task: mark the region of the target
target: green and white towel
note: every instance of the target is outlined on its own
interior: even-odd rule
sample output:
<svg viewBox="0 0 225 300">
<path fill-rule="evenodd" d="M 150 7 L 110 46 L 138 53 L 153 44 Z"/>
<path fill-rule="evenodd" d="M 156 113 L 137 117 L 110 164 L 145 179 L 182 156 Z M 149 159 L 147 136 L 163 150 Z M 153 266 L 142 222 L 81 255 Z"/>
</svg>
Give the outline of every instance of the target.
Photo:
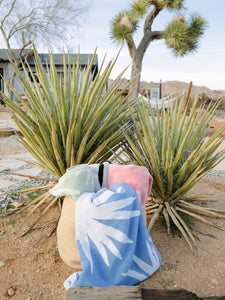
<svg viewBox="0 0 225 300">
<path fill-rule="evenodd" d="M 94 164 L 90 165 L 86 164 L 80 164 L 67 169 L 65 174 L 60 178 L 58 182 L 50 191 L 51 194 L 55 196 L 67 196 L 71 198 L 77 202 L 78 197 L 85 192 L 96 192 L 103 188 L 107 188 L 107 179 L 105 176 L 101 186 L 99 180 L 99 164 Z"/>
</svg>

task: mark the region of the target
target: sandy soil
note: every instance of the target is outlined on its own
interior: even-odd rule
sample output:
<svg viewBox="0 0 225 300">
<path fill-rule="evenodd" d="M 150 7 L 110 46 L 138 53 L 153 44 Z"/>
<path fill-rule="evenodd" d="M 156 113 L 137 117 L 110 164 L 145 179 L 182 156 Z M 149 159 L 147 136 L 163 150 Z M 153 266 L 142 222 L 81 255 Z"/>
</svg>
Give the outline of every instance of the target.
<svg viewBox="0 0 225 300">
<path fill-rule="evenodd" d="M 23 237 L 19 236 L 26 229 L 28 224 L 19 226 L 24 217 L 23 213 L 20 214 L 11 221 L 7 218 L 0 218 L 0 299 L 7 299 L 11 294 L 12 299 L 43 300 L 52 299 L 57 300 L 65 299 L 66 292 L 63 286 L 63 281 L 71 274 L 75 271 L 64 263 L 58 255 L 56 235 L 54 232 L 49 238 L 43 240 L 36 244 L 39 239 L 51 231 L 53 224 L 47 223 L 52 220 L 58 217 L 58 209 L 56 206 L 46 217 L 42 222 L 48 224 L 43 228 L 38 228 Z M 197 241 L 199 248 L 196 257 L 191 253 L 187 244 L 183 238 L 178 234 L 172 234 L 168 235 L 165 228 L 158 222 L 151 232 L 152 238 L 162 257 L 162 264 L 159 270 L 150 278 L 139 285 L 165 289 L 183 288 L 193 292 L 202 297 L 215 295 L 220 296 L 225 295 L 225 232 L 195 222 L 195 226 L 206 231 L 211 234 L 216 236 L 216 238 L 198 234 L 201 241 Z M 197 194 L 216 193 L 224 193 L 225 189 L 225 177 L 210 177 L 202 180 L 194 187 L 193 192 Z M 225 210 L 225 193 L 218 198 L 219 202 L 214 202 L 209 205 Z M 9 154 L 9 147 L 3 144 L 1 150 L 1 155 Z M 10 147 L 10 153 L 18 153 L 18 147 Z M 225 228 L 225 220 L 218 220 L 215 222 Z M 36 217 L 31 216 L 30 222 Z"/>
<path fill-rule="evenodd" d="M 19 226 L 24 216 L 22 213 L 14 219 L 14 223 L 7 218 L 0 219 L 0 299 L 7 299 L 9 293 L 15 293 L 11 298 L 20 300 L 24 299 L 41 300 L 53 299 L 58 300 L 65 299 L 66 292 L 63 287 L 63 283 L 66 278 L 76 270 L 67 266 L 61 259 L 58 254 L 56 236 L 55 232 L 50 238 L 42 240 L 35 246 L 36 242 L 51 231 L 52 224 L 48 224 L 45 228 L 38 228 L 33 231 L 24 237 L 20 237 L 28 225 Z M 199 296 L 225 296 L 225 235 L 223 231 L 210 228 L 197 224 L 196 225 L 216 236 L 217 238 L 199 235 L 202 241 L 198 241 L 199 250 L 196 256 L 191 253 L 188 246 L 183 238 L 178 234 L 172 234 L 168 235 L 165 229 L 159 223 L 151 232 L 152 238 L 161 255 L 162 260 L 162 264 L 160 268 L 155 274 L 140 285 L 153 288 L 171 289 L 178 288 L 184 288 L 195 293 Z M 225 179 L 217 177 L 203 180 L 195 186 L 194 191 L 195 193 L 205 192 L 216 193 L 225 191 Z M 56 206 L 42 222 L 47 223 L 58 216 L 58 210 Z M 212 203 L 213 207 L 218 207 L 225 210 L 225 195 L 223 195 L 218 203 Z M 225 228 L 225 220 L 216 222 Z M 34 215 L 30 220 L 34 220 Z"/>
<path fill-rule="evenodd" d="M 213 238 L 209 236 L 198 234 L 201 241 L 197 241 L 199 249 L 195 256 L 190 252 L 189 247 L 182 236 L 176 234 L 168 235 L 165 229 L 164 229 L 158 224 L 151 233 L 152 238 L 161 255 L 162 260 L 162 264 L 159 270 L 151 278 L 147 280 L 145 284 L 152 287 L 169 289 L 174 288 L 183 288 L 195 293 L 200 297 L 216 295 L 217 296 L 225 296 L 225 232 L 196 222 L 194 226 L 215 236 L 217 238 Z M 216 194 L 225 192 L 225 178 L 214 177 L 201 180 L 193 189 L 192 192 L 196 194 Z M 208 205 L 215 208 L 219 208 L 225 211 L 225 193 L 216 198 L 220 200 L 220 202 L 214 202 Z M 225 220 L 213 220 L 217 225 L 221 225 L 221 227 L 225 228 Z"/>
<path fill-rule="evenodd" d="M 10 112 L 9 108 L 6 107 L 2 105 L 0 105 L 0 120 L 5 119 L 3 120 L 10 119 L 11 112 Z"/>
</svg>

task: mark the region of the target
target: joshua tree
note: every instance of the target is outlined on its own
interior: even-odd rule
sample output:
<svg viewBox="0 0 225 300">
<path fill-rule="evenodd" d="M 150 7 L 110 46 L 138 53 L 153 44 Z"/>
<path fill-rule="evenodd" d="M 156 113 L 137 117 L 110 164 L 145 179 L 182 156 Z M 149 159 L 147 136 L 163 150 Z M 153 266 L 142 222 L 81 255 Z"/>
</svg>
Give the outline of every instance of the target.
<svg viewBox="0 0 225 300">
<path fill-rule="evenodd" d="M 132 91 L 132 97 L 136 98 L 138 94 L 143 59 L 146 51 L 151 42 L 157 40 L 164 39 L 168 47 L 172 49 L 173 54 L 176 56 L 183 56 L 188 53 L 193 52 L 198 48 L 198 42 L 204 31 L 206 23 L 204 18 L 197 14 L 192 14 L 189 21 L 186 20 L 184 15 L 180 14 L 175 15 L 172 21 L 162 30 L 152 30 L 153 23 L 162 10 L 179 11 L 184 8 L 183 4 L 185 0 L 133 0 L 129 9 L 121 11 L 111 22 L 111 30 L 110 34 L 112 39 L 119 44 L 127 44 L 132 61 L 131 79 L 132 83 L 130 86 L 130 91 Z M 134 33 L 137 31 L 140 20 L 145 18 L 142 38 L 138 46 L 136 45 L 134 39 Z"/>
</svg>

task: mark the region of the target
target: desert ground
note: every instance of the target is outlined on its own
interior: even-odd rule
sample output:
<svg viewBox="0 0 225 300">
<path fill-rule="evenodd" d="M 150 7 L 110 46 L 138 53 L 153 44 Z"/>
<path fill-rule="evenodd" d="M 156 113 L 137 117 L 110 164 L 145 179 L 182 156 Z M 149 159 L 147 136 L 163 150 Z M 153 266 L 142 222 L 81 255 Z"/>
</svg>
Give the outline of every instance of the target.
<svg viewBox="0 0 225 300">
<path fill-rule="evenodd" d="M 48 238 L 41 240 L 41 238 L 50 232 L 53 225 L 50 221 L 56 219 L 59 214 L 58 208 L 56 207 L 42 220 L 42 224 L 47 224 L 42 228 L 38 227 L 25 236 L 21 237 L 21 233 L 26 229 L 28 224 L 24 224 L 20 226 L 23 217 L 22 213 L 18 215 L 11 221 L 8 217 L 0 218 L 0 299 L 5 299 L 10 298 L 14 299 L 39 300 L 57 300 L 65 299 L 66 291 L 63 286 L 64 280 L 76 270 L 69 267 L 62 261 L 58 253 L 56 234 L 55 232 Z M 151 277 L 140 284 L 142 286 L 165 289 L 173 289 L 184 288 L 196 294 L 201 297 L 208 296 L 225 296 L 225 231 L 214 228 L 195 222 L 195 228 L 208 233 L 204 234 L 197 233 L 198 238 L 197 242 L 199 249 L 195 255 L 192 254 L 186 242 L 182 236 L 176 232 L 172 232 L 169 236 L 166 230 L 159 221 L 151 232 L 152 239 L 161 255 L 162 263 L 160 269 Z M 208 206 L 219 208 L 225 211 L 225 177 L 222 175 L 216 176 L 213 172 L 212 175 L 203 179 L 193 187 L 192 193 L 199 194 L 220 194 L 216 199 L 219 201 L 208 203 Z M 10 154 L 20 153 L 26 150 L 15 140 L 14 144 L 7 145 L 6 138 L 0 139 L 0 156 L 5 157 Z M 225 220 L 214 220 L 215 223 L 225 228 Z M 221 145 L 221 149 L 225 149 L 225 142 Z M 29 222 L 36 217 L 32 216 Z"/>
</svg>

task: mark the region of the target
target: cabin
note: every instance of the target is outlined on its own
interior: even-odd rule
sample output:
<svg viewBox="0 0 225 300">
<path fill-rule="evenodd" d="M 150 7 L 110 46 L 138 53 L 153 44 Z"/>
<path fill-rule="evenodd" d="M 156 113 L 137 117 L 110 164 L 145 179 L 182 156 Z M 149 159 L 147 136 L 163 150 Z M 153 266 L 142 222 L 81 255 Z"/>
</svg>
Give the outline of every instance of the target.
<svg viewBox="0 0 225 300">
<path fill-rule="evenodd" d="M 13 70 L 10 62 L 8 57 L 5 49 L 0 49 L 0 90 L 7 96 L 9 96 L 9 92 L 5 83 L 2 78 L 3 76 L 8 83 L 9 81 Z M 25 49 L 21 58 L 23 62 L 26 58 L 32 71 L 35 73 L 35 60 L 33 55 L 27 55 L 33 50 Z M 54 61 L 58 74 L 63 73 L 63 54 L 58 53 L 53 55 Z M 86 68 L 89 62 L 92 58 L 94 54 L 79 54 L 79 65 L 82 70 Z M 45 68 L 49 67 L 50 63 L 50 58 L 48 53 L 39 53 L 40 60 Z M 98 71 L 98 58 L 97 53 L 94 58 L 94 61 L 92 66 L 92 70 L 93 78 L 95 77 Z M 74 60 L 77 61 L 78 54 L 73 53 L 69 53 L 69 60 L 72 66 Z M 14 53 L 18 56 L 20 49 L 13 49 Z M 19 87 L 16 83 L 15 86 L 16 90 L 19 91 Z M 68 55 L 66 55 L 67 65 L 68 63 Z M 16 101 L 16 97 L 14 96 L 13 100 Z"/>
</svg>

